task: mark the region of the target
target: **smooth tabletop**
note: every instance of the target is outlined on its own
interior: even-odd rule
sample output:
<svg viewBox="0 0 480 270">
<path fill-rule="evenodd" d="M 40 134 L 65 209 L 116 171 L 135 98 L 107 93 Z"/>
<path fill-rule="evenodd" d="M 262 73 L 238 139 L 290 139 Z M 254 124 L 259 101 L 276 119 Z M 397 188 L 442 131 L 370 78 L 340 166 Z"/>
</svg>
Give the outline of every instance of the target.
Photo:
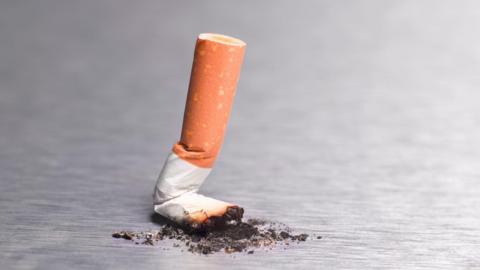
<svg viewBox="0 0 480 270">
<path fill-rule="evenodd" d="M 480 3 L 473 1 L 82 1 L 11 1 L 0 1 L 0 260 L 2 269 L 396 269 L 480 269 L 480 27 Z M 172 247 L 170 241 L 154 246 L 140 246 L 110 237 L 112 232 L 121 229 L 141 231 L 158 228 L 159 224 L 152 215 L 152 194 L 155 180 L 173 143 L 179 138 L 195 40 L 201 32 L 215 32 L 238 37 L 248 44 L 232 116 L 221 155 L 201 192 L 217 198 L 238 203 L 246 209 L 246 215 L 284 223 L 296 231 L 323 236 L 291 247 L 237 254 L 194 255 Z"/>
</svg>

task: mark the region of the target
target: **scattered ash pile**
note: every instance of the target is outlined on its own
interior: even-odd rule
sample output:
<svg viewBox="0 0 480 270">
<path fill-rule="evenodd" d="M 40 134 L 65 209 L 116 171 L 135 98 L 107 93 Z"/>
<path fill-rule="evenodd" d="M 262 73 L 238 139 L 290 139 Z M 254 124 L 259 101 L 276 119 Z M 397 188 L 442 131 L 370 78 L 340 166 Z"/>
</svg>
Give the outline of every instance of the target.
<svg viewBox="0 0 480 270">
<path fill-rule="evenodd" d="M 155 245 L 162 241 L 169 239 L 174 242 L 172 247 L 183 248 L 192 253 L 209 254 L 219 252 L 231 253 L 236 252 L 246 252 L 250 254 L 254 253 L 254 249 L 264 247 L 272 247 L 278 244 L 288 245 L 292 243 L 298 243 L 307 240 L 308 234 L 292 234 L 290 229 L 286 226 L 282 224 L 268 222 L 256 219 L 250 219 L 245 222 L 239 221 L 227 223 L 220 227 L 200 231 L 181 228 L 168 224 L 162 226 L 159 230 L 144 232 L 121 231 L 111 234 L 115 238 L 122 238 L 133 242 L 138 245 Z M 317 239 L 321 239 L 320 235 Z"/>
</svg>

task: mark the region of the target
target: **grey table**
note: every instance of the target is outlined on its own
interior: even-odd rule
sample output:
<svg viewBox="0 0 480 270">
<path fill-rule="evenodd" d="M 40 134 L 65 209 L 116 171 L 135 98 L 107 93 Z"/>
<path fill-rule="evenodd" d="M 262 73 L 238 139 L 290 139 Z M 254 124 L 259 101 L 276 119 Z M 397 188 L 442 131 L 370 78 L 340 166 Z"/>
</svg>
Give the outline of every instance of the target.
<svg viewBox="0 0 480 270">
<path fill-rule="evenodd" d="M 473 1 L 237 1 L 169 1 L 11 1 L 0 2 L 0 260 L 2 269 L 266 269 L 424 269 L 480 269 L 480 31 L 480 3 Z M 202 191 L 209 195 L 238 203 L 246 208 L 246 215 L 285 223 L 298 231 L 321 235 L 324 239 L 250 254 L 195 256 L 167 245 L 139 246 L 109 237 L 117 229 L 144 230 L 157 228 L 160 224 L 152 215 L 151 196 L 155 179 L 172 144 L 179 137 L 195 37 L 200 32 L 217 32 L 240 37 L 248 43 L 246 59 L 224 148 L 215 169 Z"/>
</svg>

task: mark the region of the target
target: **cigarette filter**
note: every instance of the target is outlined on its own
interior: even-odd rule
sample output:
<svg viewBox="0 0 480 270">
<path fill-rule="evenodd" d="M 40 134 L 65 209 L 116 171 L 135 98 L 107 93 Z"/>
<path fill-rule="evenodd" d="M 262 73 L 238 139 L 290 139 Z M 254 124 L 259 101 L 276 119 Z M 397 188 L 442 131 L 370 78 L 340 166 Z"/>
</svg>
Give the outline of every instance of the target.
<svg viewBox="0 0 480 270">
<path fill-rule="evenodd" d="M 222 145 L 238 81 L 246 44 L 241 40 L 223 35 L 207 33 L 199 35 L 196 44 L 180 140 L 174 144 L 172 151 L 169 155 L 158 178 L 154 192 L 154 211 L 178 223 L 202 223 L 213 217 L 237 216 L 243 214 L 243 209 L 232 204 L 204 196 L 197 193 L 200 187 L 211 171 Z"/>
</svg>

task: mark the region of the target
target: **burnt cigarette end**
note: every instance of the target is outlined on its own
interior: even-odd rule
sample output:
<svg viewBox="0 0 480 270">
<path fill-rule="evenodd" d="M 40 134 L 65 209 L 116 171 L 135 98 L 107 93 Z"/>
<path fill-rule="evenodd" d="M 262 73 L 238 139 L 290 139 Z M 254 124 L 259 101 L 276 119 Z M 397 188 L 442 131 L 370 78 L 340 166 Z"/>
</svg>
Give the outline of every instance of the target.
<svg viewBox="0 0 480 270">
<path fill-rule="evenodd" d="M 242 218 L 244 213 L 244 209 L 242 207 L 236 206 L 229 206 L 224 216 L 224 217 L 227 221 L 231 221 L 233 220 L 239 222 L 237 221 L 241 221 Z"/>
<path fill-rule="evenodd" d="M 224 229 L 223 228 L 227 225 L 233 223 L 237 223 L 241 222 L 244 212 L 244 208 L 237 206 L 229 206 L 225 212 L 222 216 L 213 216 L 208 218 L 201 223 L 187 223 L 181 224 L 185 231 L 192 233 L 201 233 Z"/>
</svg>

